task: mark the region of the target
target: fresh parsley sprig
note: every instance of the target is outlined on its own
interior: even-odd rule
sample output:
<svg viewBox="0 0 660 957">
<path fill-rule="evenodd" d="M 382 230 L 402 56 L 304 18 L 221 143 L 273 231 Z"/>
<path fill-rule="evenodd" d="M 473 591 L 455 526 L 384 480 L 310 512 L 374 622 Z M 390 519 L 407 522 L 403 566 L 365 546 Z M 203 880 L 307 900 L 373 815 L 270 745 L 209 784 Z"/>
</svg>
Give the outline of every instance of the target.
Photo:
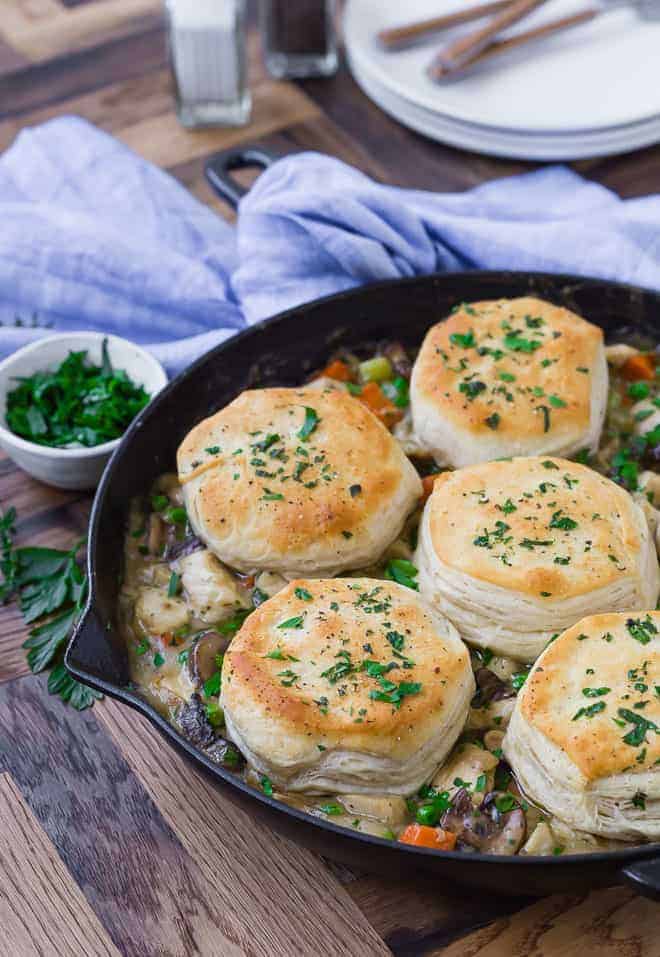
<svg viewBox="0 0 660 957">
<path fill-rule="evenodd" d="M 16 510 L 10 507 L 0 518 L 0 569 L 4 579 L 0 586 L 0 602 L 5 603 L 15 596 L 26 623 L 35 623 L 23 645 L 31 672 L 38 673 L 49 669 L 48 690 L 78 710 L 84 710 L 103 696 L 77 681 L 67 672 L 63 660 L 66 643 L 81 612 L 87 594 L 87 579 L 79 564 L 79 554 L 85 541 L 79 539 L 69 551 L 37 547 L 15 548 L 13 542 L 15 532 Z"/>
</svg>

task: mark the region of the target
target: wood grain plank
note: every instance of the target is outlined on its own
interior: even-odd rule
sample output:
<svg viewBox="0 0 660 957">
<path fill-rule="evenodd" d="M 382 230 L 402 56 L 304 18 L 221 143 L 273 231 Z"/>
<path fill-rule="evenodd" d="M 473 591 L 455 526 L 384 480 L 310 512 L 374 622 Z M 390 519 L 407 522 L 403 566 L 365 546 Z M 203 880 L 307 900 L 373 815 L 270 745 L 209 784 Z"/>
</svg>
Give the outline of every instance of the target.
<svg viewBox="0 0 660 957">
<path fill-rule="evenodd" d="M 94 47 L 62 56 L 11 74 L 3 78 L 0 102 L 0 118 L 24 115 L 48 105 L 53 106 L 52 115 L 74 112 L 67 101 L 94 90 L 98 90 L 114 83 L 124 82 L 164 67 L 167 59 L 164 35 L 159 19 L 148 19 L 130 35 L 100 42 Z M 24 116 L 18 128 L 30 124 L 30 118 Z"/>
<path fill-rule="evenodd" d="M 236 806 L 161 738 L 146 720 L 111 700 L 104 701 L 96 713 L 174 831 L 213 886 L 224 911 L 242 921 L 257 955 L 323 954 L 361 957 L 389 952 L 348 895 L 317 858 L 260 825 L 246 812 Z M 255 893 L 255 874 L 259 874 L 259 891 Z"/>
<path fill-rule="evenodd" d="M 307 94 L 338 127 L 350 130 L 351 135 L 365 150 L 369 151 L 388 172 L 387 181 L 396 185 L 440 191 L 455 191 L 471 187 L 492 178 L 508 175 L 533 168 L 532 164 L 491 158 L 459 150 L 431 141 L 401 125 L 386 114 L 362 93 L 345 67 L 329 80 L 306 80 L 300 84 Z"/>
<path fill-rule="evenodd" d="M 507 919 L 500 920 L 448 946 L 431 952 L 434 957 L 547 957 L 582 957 L 589 953 L 596 953 L 601 957 L 658 957 L 660 950 L 658 935 L 658 905 L 621 886 L 591 893 L 583 897 L 554 896 L 540 901 Z"/>
<path fill-rule="evenodd" d="M 189 131 L 181 126 L 173 113 L 169 111 L 160 116 L 153 117 L 115 131 L 116 137 L 143 157 L 160 166 L 173 166 L 210 153 L 261 137 L 279 128 L 309 120 L 319 115 L 319 108 L 293 85 L 271 81 L 260 85 L 253 92 L 253 108 L 251 122 L 244 127 L 208 129 Z"/>
<path fill-rule="evenodd" d="M 445 886 L 439 886 L 437 880 L 421 879 L 404 883 L 372 876 L 363 876 L 346 884 L 346 890 L 379 934 L 397 957 L 434 951 L 442 944 L 447 944 L 498 918 L 515 913 L 530 902 L 528 898 L 486 896 Z"/>
<path fill-rule="evenodd" d="M 30 811 L 9 774 L 0 775 L 0 918 L 3 952 L 18 957 L 41 957 L 50 954 L 66 954 L 70 957 L 118 957 L 119 952 L 112 943 L 78 887 L 60 860 L 53 846 Z"/>
<path fill-rule="evenodd" d="M 251 953 L 243 926 L 221 909 L 214 882 L 209 881 L 189 856 L 119 752 L 96 719 L 93 711 L 78 713 L 47 694 L 43 678 L 28 677 L 0 686 L 0 767 L 11 774 L 39 822 L 116 946 L 128 957 L 190 957 L 194 954 L 210 957 L 220 954 L 236 957 Z"/>
<path fill-rule="evenodd" d="M 63 54 L 81 50 L 107 40 L 126 36 L 132 33 L 144 18 L 160 14 L 161 8 L 160 0 L 110 0 L 68 8 L 50 0 L 44 15 L 33 17 L 22 13 L 23 4 L 14 0 L 4 0 L 9 4 L 7 16 L 3 7 L 2 32 L 9 44 L 33 62 L 42 62 Z M 49 0 L 39 0 L 40 5 Z"/>
</svg>

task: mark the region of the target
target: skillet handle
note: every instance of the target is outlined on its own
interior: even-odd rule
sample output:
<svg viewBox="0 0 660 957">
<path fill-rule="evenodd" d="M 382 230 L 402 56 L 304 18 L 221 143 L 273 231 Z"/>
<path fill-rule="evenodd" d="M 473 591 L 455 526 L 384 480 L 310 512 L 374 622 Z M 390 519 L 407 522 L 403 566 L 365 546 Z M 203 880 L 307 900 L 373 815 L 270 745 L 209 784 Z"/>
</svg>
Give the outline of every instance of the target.
<svg viewBox="0 0 660 957">
<path fill-rule="evenodd" d="M 265 170 L 280 157 L 262 147 L 254 146 L 245 146 L 229 149 L 221 152 L 212 157 L 205 165 L 205 175 L 208 182 L 218 195 L 236 209 L 242 197 L 247 191 L 241 184 L 230 175 L 232 171 L 252 167 L 256 167 Z"/>
<path fill-rule="evenodd" d="M 656 901 L 660 901 L 660 856 L 631 863 L 621 871 L 621 876 L 625 882 L 640 894 Z"/>
</svg>

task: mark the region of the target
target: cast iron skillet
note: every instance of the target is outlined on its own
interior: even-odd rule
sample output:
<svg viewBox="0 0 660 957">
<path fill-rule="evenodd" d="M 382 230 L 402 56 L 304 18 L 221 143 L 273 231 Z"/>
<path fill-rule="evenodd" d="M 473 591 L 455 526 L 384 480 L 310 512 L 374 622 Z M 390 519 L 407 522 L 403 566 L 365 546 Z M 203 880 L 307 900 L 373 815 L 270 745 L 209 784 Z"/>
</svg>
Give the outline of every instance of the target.
<svg viewBox="0 0 660 957">
<path fill-rule="evenodd" d="M 420 849 L 348 831 L 276 802 L 211 762 L 176 731 L 131 688 L 125 648 L 117 626 L 117 607 L 124 534 L 129 498 L 146 493 L 157 476 L 174 468 L 177 445 L 195 423 L 222 407 L 244 389 L 256 385 L 299 385 L 307 372 L 323 366 L 336 347 L 356 348 L 380 339 L 397 339 L 408 345 L 419 345 L 426 329 L 458 302 L 532 294 L 568 307 L 603 327 L 609 340 L 625 341 L 630 334 L 659 338 L 660 294 L 623 284 L 573 276 L 532 273 L 468 272 L 412 278 L 370 285 L 304 305 L 257 324 L 209 352 L 168 385 L 133 422 L 104 473 L 93 505 L 88 545 L 89 601 L 67 651 L 66 664 L 75 677 L 145 714 L 162 734 L 211 775 L 225 794 L 281 832 L 323 854 L 387 875 L 426 872 L 455 883 L 519 895 L 578 891 L 627 881 L 643 894 L 660 900 L 660 847 L 647 846 L 603 853 L 550 857 L 501 857 Z M 269 155 L 255 149 L 224 153 L 211 162 L 208 177 L 221 194 L 236 204 L 242 192 L 229 178 L 228 171 L 242 165 L 268 165 Z"/>
</svg>

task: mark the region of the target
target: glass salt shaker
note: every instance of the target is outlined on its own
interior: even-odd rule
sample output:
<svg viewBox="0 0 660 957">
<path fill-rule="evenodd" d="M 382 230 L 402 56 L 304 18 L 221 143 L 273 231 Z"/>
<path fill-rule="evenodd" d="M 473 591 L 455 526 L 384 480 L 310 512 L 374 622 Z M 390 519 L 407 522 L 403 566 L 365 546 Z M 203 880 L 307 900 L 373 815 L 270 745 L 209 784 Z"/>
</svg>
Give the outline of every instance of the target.
<svg viewBox="0 0 660 957">
<path fill-rule="evenodd" d="M 251 101 L 247 80 L 246 33 L 246 0 L 165 0 L 170 61 L 174 78 L 177 112 L 180 122 L 187 127 L 244 125 L 250 119 Z"/>
<path fill-rule="evenodd" d="M 260 10 L 261 30 L 266 67 L 271 75 L 277 78 L 297 77 L 328 76 L 336 72 L 338 65 L 336 22 L 336 0 L 261 0 Z"/>
</svg>

